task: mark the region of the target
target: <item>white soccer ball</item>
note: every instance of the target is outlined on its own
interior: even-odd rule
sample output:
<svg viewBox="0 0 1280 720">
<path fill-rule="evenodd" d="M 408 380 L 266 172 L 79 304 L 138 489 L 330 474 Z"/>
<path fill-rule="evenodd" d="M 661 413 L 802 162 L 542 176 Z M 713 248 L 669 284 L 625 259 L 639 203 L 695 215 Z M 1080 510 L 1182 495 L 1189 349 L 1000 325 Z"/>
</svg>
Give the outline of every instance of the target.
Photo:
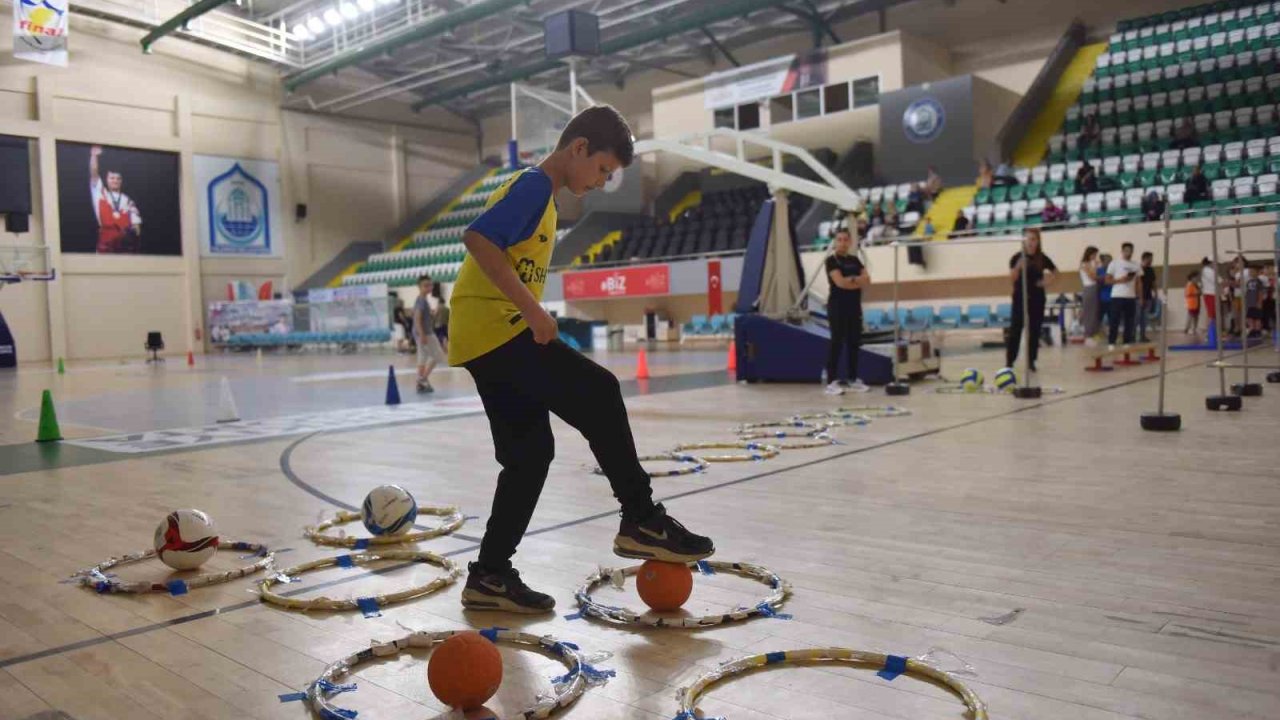
<svg viewBox="0 0 1280 720">
<path fill-rule="evenodd" d="M 398 485 L 383 485 L 373 489 L 366 497 L 362 505 L 361 514 L 362 521 L 367 530 L 374 535 L 398 535 L 406 532 L 412 527 L 417 515 L 418 509 L 415 499 L 408 491 Z"/>
<path fill-rule="evenodd" d="M 154 539 L 154 547 L 160 560 L 170 567 L 179 570 L 188 570 L 197 568 L 213 556 L 217 551 L 219 539 L 214 522 L 206 513 L 193 509 L 172 511 L 156 528 Z"/>
</svg>

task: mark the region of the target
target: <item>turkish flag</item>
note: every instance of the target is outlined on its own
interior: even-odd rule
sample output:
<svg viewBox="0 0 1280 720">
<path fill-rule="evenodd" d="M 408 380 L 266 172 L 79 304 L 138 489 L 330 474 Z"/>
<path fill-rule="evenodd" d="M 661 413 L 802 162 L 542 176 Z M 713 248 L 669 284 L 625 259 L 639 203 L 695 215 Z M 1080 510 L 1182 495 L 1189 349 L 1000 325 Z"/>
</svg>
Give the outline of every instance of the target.
<svg viewBox="0 0 1280 720">
<path fill-rule="evenodd" d="M 723 309 L 722 298 L 721 262 L 718 260 L 710 260 L 707 265 L 708 279 L 707 283 L 708 301 L 708 314 L 713 315 L 721 314 Z"/>
</svg>

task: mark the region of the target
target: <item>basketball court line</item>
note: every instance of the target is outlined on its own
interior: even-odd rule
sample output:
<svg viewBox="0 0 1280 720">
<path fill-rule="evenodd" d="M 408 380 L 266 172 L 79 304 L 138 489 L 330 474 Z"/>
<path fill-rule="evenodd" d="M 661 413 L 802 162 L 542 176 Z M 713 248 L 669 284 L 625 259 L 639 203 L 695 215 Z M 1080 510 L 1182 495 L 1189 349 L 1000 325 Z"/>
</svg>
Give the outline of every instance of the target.
<svg viewBox="0 0 1280 720">
<path fill-rule="evenodd" d="M 0 477 L 29 472 L 100 464 L 132 459 L 130 455 L 122 454 L 91 446 L 79 445 L 73 440 L 54 443 L 28 443 L 0 445 Z M 649 380 L 620 380 L 624 397 L 659 394 L 714 387 L 735 382 L 732 376 L 721 370 L 657 376 Z M 390 420 L 360 427 L 330 430 L 330 432 L 363 430 L 482 415 L 483 409 L 439 417 Z M 201 450 L 206 446 L 174 444 L 177 446 L 146 452 L 148 458 Z M 271 436 L 233 438 L 221 443 L 221 447 L 278 440 L 281 435 Z M 409 403 L 405 406 L 416 405 L 421 403 Z"/>
<path fill-rule="evenodd" d="M 714 491 L 875 450 L 933 436 L 1026 412 L 1078 399 L 1086 398 L 1159 378 L 1158 373 L 1129 379 L 1112 385 L 1102 386 L 1076 394 L 1043 399 L 1039 402 L 1020 406 L 992 415 L 932 429 L 825 457 L 655 499 L 656 502 L 664 502 Z M 261 601 L 244 601 L 235 604 L 172 619 L 116 633 L 0 660 L 0 669 L 133 636 L 247 608 L 262 605 Z M 361 572 L 349 576 L 283 593 L 287 596 L 348 583 L 371 575 L 382 574 L 408 565 L 403 564 Z M 536 536 L 614 516 L 617 511 L 611 510 L 527 532 L 525 537 Z M 480 549 L 479 543 L 441 554 L 447 557 L 454 557 Z M 1193 369 L 1204 369 L 1204 363 L 1194 363 L 1181 368 L 1167 370 L 1170 375 Z M 291 449 L 300 443 L 300 439 L 291 444 Z M 285 457 L 282 452 L 282 470 Z"/>
</svg>

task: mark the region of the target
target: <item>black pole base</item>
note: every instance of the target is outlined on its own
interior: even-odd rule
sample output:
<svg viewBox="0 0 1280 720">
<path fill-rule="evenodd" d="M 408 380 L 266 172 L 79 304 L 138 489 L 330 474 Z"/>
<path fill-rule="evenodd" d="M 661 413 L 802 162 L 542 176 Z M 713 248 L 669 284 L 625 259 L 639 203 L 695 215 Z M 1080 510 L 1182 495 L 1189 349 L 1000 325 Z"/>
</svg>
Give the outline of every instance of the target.
<svg viewBox="0 0 1280 720">
<path fill-rule="evenodd" d="M 1238 383 L 1232 385 L 1231 390 L 1232 394 L 1243 397 L 1257 397 L 1262 396 L 1263 392 L 1261 384 L 1257 383 Z"/>
<path fill-rule="evenodd" d="M 1042 397 L 1042 388 L 1039 386 L 1024 386 L 1022 387 L 1016 387 L 1013 393 L 1014 397 L 1021 399 L 1038 399 Z"/>
<path fill-rule="evenodd" d="M 1280 371 L 1275 371 L 1267 374 L 1266 379 L 1267 383 L 1280 383 Z"/>
<path fill-rule="evenodd" d="M 1243 404 L 1241 396 L 1208 396 L 1205 401 L 1205 405 L 1208 410 L 1215 411 L 1237 411 L 1241 410 Z"/>
<path fill-rule="evenodd" d="M 1147 412 L 1142 414 L 1140 420 L 1142 429 L 1147 431 L 1160 432 L 1172 432 L 1181 430 L 1181 415 L 1173 413 Z"/>
<path fill-rule="evenodd" d="M 904 396 L 910 394 L 910 387 L 908 384 L 899 382 L 893 382 L 886 384 L 885 389 L 886 395 L 895 396 Z"/>
</svg>

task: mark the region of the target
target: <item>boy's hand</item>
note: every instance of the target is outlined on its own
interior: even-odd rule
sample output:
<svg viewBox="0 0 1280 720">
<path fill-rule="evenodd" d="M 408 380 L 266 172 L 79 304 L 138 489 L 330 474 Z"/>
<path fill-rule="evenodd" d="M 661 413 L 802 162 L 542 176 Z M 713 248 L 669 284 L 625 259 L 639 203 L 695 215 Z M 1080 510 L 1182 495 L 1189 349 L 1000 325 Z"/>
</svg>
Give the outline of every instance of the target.
<svg viewBox="0 0 1280 720">
<path fill-rule="evenodd" d="M 538 306 L 536 310 L 526 315 L 526 319 L 534 337 L 535 342 L 540 345 L 544 345 L 558 337 L 558 323 L 543 307 Z"/>
</svg>

